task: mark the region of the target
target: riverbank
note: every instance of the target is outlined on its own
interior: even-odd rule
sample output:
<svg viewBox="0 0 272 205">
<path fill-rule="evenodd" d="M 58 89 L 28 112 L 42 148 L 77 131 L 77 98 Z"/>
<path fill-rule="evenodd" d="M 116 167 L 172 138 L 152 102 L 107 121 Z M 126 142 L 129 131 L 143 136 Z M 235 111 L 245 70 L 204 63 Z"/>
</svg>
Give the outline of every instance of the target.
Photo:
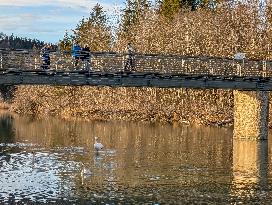
<svg viewBox="0 0 272 205">
<path fill-rule="evenodd" d="M 146 88 L 122 88 L 100 87 L 90 87 L 86 86 L 80 87 L 64 87 L 42 86 L 19 86 L 13 95 L 15 96 L 10 107 L 10 110 L 23 115 L 30 114 L 38 117 L 47 115 L 56 116 L 66 119 L 103 120 L 147 121 L 148 122 L 173 123 L 181 123 L 206 125 L 229 126 L 233 124 L 233 95 L 231 90 L 207 90 L 185 89 Z"/>
</svg>

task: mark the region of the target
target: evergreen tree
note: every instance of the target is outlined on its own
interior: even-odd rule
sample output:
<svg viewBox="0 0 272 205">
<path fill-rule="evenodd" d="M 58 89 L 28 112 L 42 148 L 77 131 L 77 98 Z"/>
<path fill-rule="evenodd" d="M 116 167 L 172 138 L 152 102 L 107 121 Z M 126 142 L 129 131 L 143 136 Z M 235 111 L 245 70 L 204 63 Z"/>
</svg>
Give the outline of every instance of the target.
<svg viewBox="0 0 272 205">
<path fill-rule="evenodd" d="M 147 0 L 127 0 L 126 5 L 126 9 L 125 7 L 123 17 L 122 24 L 122 28 L 123 32 L 128 32 L 130 28 L 130 26 L 134 25 L 139 19 L 139 18 L 143 16 L 145 12 L 149 9 L 151 3 Z"/>
<path fill-rule="evenodd" d="M 103 12 L 103 7 L 98 4 L 96 5 L 95 5 L 91 12 L 89 17 L 81 20 L 74 31 L 75 39 L 77 39 L 80 43 L 82 47 L 84 44 L 88 44 L 92 52 L 93 51 L 109 51 L 112 43 L 112 36 L 110 28 L 108 25 L 108 19 L 104 11 Z"/>
<path fill-rule="evenodd" d="M 32 49 L 34 46 L 39 49 L 45 44 L 43 41 L 40 41 L 36 39 L 30 39 L 18 37 L 13 34 L 9 36 L 1 32 L 0 33 L 0 48 L 9 49 Z"/>
<path fill-rule="evenodd" d="M 163 0 L 161 4 L 160 9 L 161 14 L 165 16 L 165 17 L 172 18 L 182 6 L 182 1 L 180 0 Z"/>
<path fill-rule="evenodd" d="M 90 23 L 91 21 L 94 26 L 99 26 L 104 27 L 106 25 L 107 21 L 107 17 L 104 11 L 103 12 L 103 7 L 98 4 L 96 5 L 95 5 L 90 14 L 90 18 L 89 16 L 88 20 Z"/>
<path fill-rule="evenodd" d="M 216 4 L 220 1 L 218 0 L 163 0 L 159 2 L 160 6 L 160 11 L 162 15 L 168 18 L 173 18 L 176 13 L 182 8 L 189 8 L 193 11 L 200 7 L 214 9 Z"/>
<path fill-rule="evenodd" d="M 67 30 L 66 29 L 64 36 L 64 38 L 63 39 L 59 41 L 59 46 L 60 50 L 64 50 L 68 51 L 71 50 L 72 45 L 73 41 L 73 38 L 75 38 L 71 35 L 69 35 Z"/>
</svg>

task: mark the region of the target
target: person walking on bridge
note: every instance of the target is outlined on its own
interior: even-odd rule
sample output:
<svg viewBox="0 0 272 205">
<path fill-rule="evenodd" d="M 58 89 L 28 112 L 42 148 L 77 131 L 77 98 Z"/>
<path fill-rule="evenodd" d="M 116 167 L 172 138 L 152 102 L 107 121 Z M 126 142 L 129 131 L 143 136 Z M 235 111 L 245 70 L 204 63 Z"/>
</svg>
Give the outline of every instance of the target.
<svg viewBox="0 0 272 205">
<path fill-rule="evenodd" d="M 129 71 L 134 70 L 135 58 L 135 50 L 132 46 L 131 43 L 128 43 L 127 48 L 127 53 L 126 60 L 124 68 L 124 71 Z"/>
<path fill-rule="evenodd" d="M 41 68 L 46 70 L 50 68 L 50 48 L 49 44 L 45 44 L 45 46 L 41 49 L 41 53 L 40 53 L 42 61 L 42 63 Z"/>
<path fill-rule="evenodd" d="M 74 66 L 77 66 L 80 58 L 81 52 L 81 46 L 80 48 L 79 43 L 77 40 L 76 43 L 73 45 L 72 50 L 72 57 L 74 58 L 75 62 L 74 61 Z"/>
<path fill-rule="evenodd" d="M 85 44 L 81 51 L 81 57 L 80 55 L 82 62 L 83 60 L 83 65 L 84 63 L 83 68 L 85 70 L 90 70 L 90 49 L 88 45 L 86 44 Z"/>
</svg>

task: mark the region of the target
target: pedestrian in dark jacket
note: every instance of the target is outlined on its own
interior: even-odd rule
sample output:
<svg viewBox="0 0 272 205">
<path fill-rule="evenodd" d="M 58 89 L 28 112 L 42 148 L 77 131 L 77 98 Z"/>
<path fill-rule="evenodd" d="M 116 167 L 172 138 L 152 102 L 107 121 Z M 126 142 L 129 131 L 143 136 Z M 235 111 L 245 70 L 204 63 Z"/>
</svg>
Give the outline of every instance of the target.
<svg viewBox="0 0 272 205">
<path fill-rule="evenodd" d="M 84 64 L 84 68 L 82 69 L 89 70 L 90 68 L 90 49 L 88 45 L 86 44 L 85 44 L 81 51 L 81 60 L 82 60 Z"/>
<path fill-rule="evenodd" d="M 50 68 L 50 47 L 47 43 L 41 50 L 41 54 L 40 52 L 42 63 L 41 68 L 46 70 Z"/>
</svg>

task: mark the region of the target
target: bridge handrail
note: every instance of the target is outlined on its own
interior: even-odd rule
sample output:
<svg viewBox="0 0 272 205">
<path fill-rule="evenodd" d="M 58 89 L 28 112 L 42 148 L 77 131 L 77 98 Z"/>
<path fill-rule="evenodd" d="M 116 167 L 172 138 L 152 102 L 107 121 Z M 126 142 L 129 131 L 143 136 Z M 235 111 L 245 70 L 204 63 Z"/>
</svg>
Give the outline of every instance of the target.
<svg viewBox="0 0 272 205">
<path fill-rule="evenodd" d="M 174 55 L 166 54 L 168 55 L 160 54 L 148 54 L 136 53 L 132 56 L 139 58 L 147 58 L 149 57 L 162 59 L 167 58 L 173 58 L 181 60 L 192 60 L 190 59 L 205 61 L 213 60 L 228 61 L 242 62 L 242 60 L 236 60 L 232 58 L 227 57 L 227 58 L 220 57 L 206 56 L 193 56 L 183 55 L 185 56 L 178 55 Z M 128 53 L 106 52 L 84 52 L 84 51 L 81 53 L 89 53 L 91 57 L 102 56 L 111 56 L 122 57 L 127 56 L 130 54 Z M 40 52 L 38 51 L 31 51 L 31 52 L 24 50 L 15 50 L 7 52 L 6 49 L 4 53 L 0 50 L 0 54 L 8 53 L 19 54 L 36 54 L 38 58 L 40 56 Z M 249 62 L 262 62 L 264 61 L 268 63 L 272 63 L 272 60 L 262 60 L 248 59 L 244 59 L 243 61 L 244 63 Z M 71 54 L 71 52 L 66 52 L 50 51 L 51 55 L 59 56 L 64 55 Z"/>
<path fill-rule="evenodd" d="M 242 60 L 235 60 L 234 58 L 230 57 L 209 56 L 201 55 L 191 55 L 193 56 L 188 55 L 168 54 L 156 53 L 158 54 L 149 53 L 143 54 L 145 53 L 138 53 L 136 52 L 132 55 L 143 58 L 144 57 L 149 57 L 166 58 L 187 59 L 211 60 L 224 60 L 228 61 L 233 60 L 238 62 Z M 81 53 L 88 53 L 93 56 L 102 56 L 109 55 L 122 56 L 126 56 L 130 54 L 125 52 L 105 51 L 98 52 L 96 51 L 87 52 L 85 51 L 81 51 Z M 40 54 L 40 50 L 24 49 L 6 49 L 0 48 L 0 53 L 7 52 L 25 53 L 25 54 L 29 53 Z M 247 62 L 262 62 L 260 61 L 272 62 L 272 60 L 260 59 L 253 59 L 247 58 L 242 61 Z M 61 51 L 53 50 L 49 52 L 54 55 L 57 54 L 68 54 L 72 55 L 72 51 Z"/>
<path fill-rule="evenodd" d="M 179 74 L 219 75 L 226 76 L 234 75 L 243 76 L 265 76 L 267 75 L 272 76 L 272 61 L 264 61 L 252 59 L 236 60 L 232 58 L 228 58 L 205 56 L 185 56 L 166 54 L 168 55 L 160 54 L 153 54 L 133 53 L 134 59 L 133 57 L 134 68 L 136 71 L 148 73 L 153 72 Z M 42 63 L 41 52 L 38 50 L 17 49 L 13 50 L 9 50 L 0 50 L 0 69 L 8 69 L 12 68 L 17 69 L 42 69 Z M 122 71 L 129 58 L 127 57 L 132 54 L 110 51 L 105 52 L 84 52 L 90 54 L 90 65 L 92 69 L 105 72 L 117 72 Z M 77 65 L 78 63 L 72 56 L 72 52 L 68 51 L 50 50 L 51 61 L 50 68 L 56 70 L 67 70 L 80 69 Z M 84 58 L 82 58 L 80 62 L 81 69 L 85 66 Z"/>
</svg>

